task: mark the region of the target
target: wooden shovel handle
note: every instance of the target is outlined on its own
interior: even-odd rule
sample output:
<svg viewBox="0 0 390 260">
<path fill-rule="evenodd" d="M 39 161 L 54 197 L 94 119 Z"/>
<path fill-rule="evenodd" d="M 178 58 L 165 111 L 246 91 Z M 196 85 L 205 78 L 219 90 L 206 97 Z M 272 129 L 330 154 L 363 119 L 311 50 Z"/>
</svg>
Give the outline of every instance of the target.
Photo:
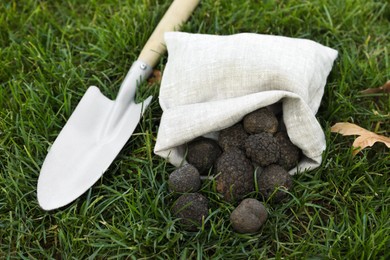
<svg viewBox="0 0 390 260">
<path fill-rule="evenodd" d="M 139 56 L 138 60 L 140 60 L 152 67 L 156 65 L 162 54 L 166 52 L 166 47 L 164 41 L 164 32 L 179 30 L 181 25 L 186 22 L 195 8 L 199 4 L 200 0 L 174 0 L 155 29 L 142 50 Z"/>
</svg>

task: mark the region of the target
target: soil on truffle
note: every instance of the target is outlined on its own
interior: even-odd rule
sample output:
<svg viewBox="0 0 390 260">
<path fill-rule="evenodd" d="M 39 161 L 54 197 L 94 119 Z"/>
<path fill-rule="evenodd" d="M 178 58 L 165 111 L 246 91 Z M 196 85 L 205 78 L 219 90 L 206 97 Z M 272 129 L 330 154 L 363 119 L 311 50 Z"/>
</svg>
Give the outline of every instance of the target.
<svg viewBox="0 0 390 260">
<path fill-rule="evenodd" d="M 259 201 L 252 198 L 248 198 L 243 200 L 231 214 L 230 219 L 233 228 L 236 232 L 241 233 L 253 233 L 259 231 L 259 230 L 266 220 L 268 216 L 268 213 L 264 205 Z"/>
</svg>

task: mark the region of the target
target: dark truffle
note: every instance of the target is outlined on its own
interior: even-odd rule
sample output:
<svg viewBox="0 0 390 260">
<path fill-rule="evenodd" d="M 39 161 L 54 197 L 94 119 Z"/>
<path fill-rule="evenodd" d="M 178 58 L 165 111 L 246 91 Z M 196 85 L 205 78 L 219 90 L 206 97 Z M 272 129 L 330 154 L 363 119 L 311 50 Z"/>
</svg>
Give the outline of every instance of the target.
<svg viewBox="0 0 390 260">
<path fill-rule="evenodd" d="M 187 148 L 188 148 L 187 153 L 187 162 L 197 168 L 200 174 L 207 174 L 215 162 L 222 152 L 222 151 L 218 144 L 215 140 L 207 138 L 202 137 L 192 141 L 188 143 Z"/>
<path fill-rule="evenodd" d="M 221 130 L 219 135 L 218 142 L 221 148 L 225 151 L 232 147 L 236 147 L 240 149 L 244 149 L 244 143 L 248 135 L 244 129 L 242 123 L 238 123 L 234 125 L 225 129 Z"/>
<path fill-rule="evenodd" d="M 216 187 L 217 191 L 223 195 L 225 200 L 229 202 L 233 202 L 241 199 L 246 195 L 254 190 L 254 184 L 253 167 L 250 161 L 248 160 L 243 152 L 237 148 L 231 148 L 222 154 L 218 159 L 216 163 L 215 170 L 217 174 L 216 181 Z"/>
<path fill-rule="evenodd" d="M 198 193 L 188 193 L 180 196 L 174 204 L 172 210 L 173 214 L 176 218 L 180 218 L 179 223 L 185 230 L 192 231 L 196 231 L 202 224 L 202 220 L 208 216 L 208 201 L 206 197 Z"/>
<path fill-rule="evenodd" d="M 245 131 L 246 131 L 250 134 L 256 134 L 264 132 L 267 132 L 273 134 L 277 131 L 278 127 L 278 121 L 276 117 L 269 109 L 265 108 L 262 108 L 257 110 L 246 115 L 243 119 L 243 124 Z"/>
<path fill-rule="evenodd" d="M 199 171 L 193 166 L 189 164 L 186 164 L 172 172 L 169 177 L 168 183 L 170 191 L 175 192 L 181 193 L 188 192 L 195 192 L 199 190 L 201 186 L 201 181 Z"/>
<path fill-rule="evenodd" d="M 281 166 L 287 170 L 287 171 L 297 166 L 298 163 L 300 158 L 300 149 L 291 142 L 286 132 L 279 132 L 275 134 L 275 137 L 280 147 L 280 157 L 278 163 Z"/>
<path fill-rule="evenodd" d="M 273 164 L 268 166 L 257 176 L 257 180 L 259 191 L 267 200 L 272 194 L 272 202 L 278 202 L 282 201 L 286 196 L 287 198 L 287 193 L 282 190 L 275 191 L 276 188 L 282 187 L 287 190 L 291 190 L 293 183 L 292 177 L 283 167 Z"/>
<path fill-rule="evenodd" d="M 236 209 L 231 213 L 230 220 L 233 228 L 236 232 L 241 233 L 253 233 L 258 231 L 265 222 L 268 216 L 267 210 L 263 204 L 257 200 L 252 198 L 247 198 L 242 201 Z"/>
<path fill-rule="evenodd" d="M 275 163 L 279 160 L 280 156 L 280 149 L 279 145 L 277 141 L 272 134 L 268 133 L 261 133 L 259 134 L 250 135 L 245 142 L 245 148 L 246 154 L 252 161 L 260 166 L 266 166 Z"/>
</svg>

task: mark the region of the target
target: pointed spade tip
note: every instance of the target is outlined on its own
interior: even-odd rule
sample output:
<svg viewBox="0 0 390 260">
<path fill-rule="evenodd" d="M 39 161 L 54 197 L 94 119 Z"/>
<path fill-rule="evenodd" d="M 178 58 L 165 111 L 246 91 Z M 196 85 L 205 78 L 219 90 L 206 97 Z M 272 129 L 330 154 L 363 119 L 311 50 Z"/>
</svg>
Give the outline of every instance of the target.
<svg viewBox="0 0 390 260">
<path fill-rule="evenodd" d="M 51 207 L 47 205 L 43 204 L 40 202 L 38 202 L 40 207 L 42 207 L 40 208 L 46 211 L 50 211 L 56 209 L 55 207 Z"/>
<path fill-rule="evenodd" d="M 51 204 L 53 203 L 50 203 L 50 201 L 43 199 L 39 192 L 38 191 L 38 195 L 37 197 L 38 203 L 41 208 L 42 209 L 46 211 L 49 211 L 57 208 L 59 207 Z"/>
<path fill-rule="evenodd" d="M 57 198 L 56 200 L 55 197 L 52 193 L 52 195 L 45 193 L 47 194 L 43 194 L 43 192 L 38 186 L 37 193 L 37 200 L 40 207 L 42 209 L 46 211 L 50 211 L 64 206 L 68 203 L 65 203 Z"/>
<path fill-rule="evenodd" d="M 62 207 L 70 203 L 61 203 L 61 204 L 57 202 L 56 204 L 55 200 L 53 204 L 53 201 L 49 201 L 40 199 L 39 198 L 38 196 L 38 203 L 41 209 L 42 209 L 46 211 L 51 211 Z"/>
</svg>

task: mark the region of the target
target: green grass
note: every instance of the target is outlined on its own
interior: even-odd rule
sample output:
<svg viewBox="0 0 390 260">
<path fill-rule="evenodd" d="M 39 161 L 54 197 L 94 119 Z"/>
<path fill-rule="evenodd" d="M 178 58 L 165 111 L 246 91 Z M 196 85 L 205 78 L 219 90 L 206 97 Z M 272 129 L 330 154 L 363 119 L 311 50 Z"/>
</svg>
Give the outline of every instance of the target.
<svg viewBox="0 0 390 260">
<path fill-rule="evenodd" d="M 235 207 L 222 201 L 216 193 L 212 182 L 204 183 L 202 191 L 210 199 L 210 214 L 200 232 L 184 232 L 169 211 L 175 198 L 168 192 L 166 179 L 174 167 L 153 154 L 161 112 L 157 99 L 159 88 L 158 84 L 144 86 L 139 96 L 152 94 L 156 97 L 131 139 L 103 177 L 91 189 L 70 205 L 50 212 L 41 211 L 36 198 L 36 187 L 40 168 L 49 148 L 89 85 L 97 85 L 105 95 L 114 98 L 127 71 L 168 6 L 167 1 L 127 0 L 63 1 L 9 0 L 0 4 L 0 253 L 0 259 L 91 258 L 233 259 L 390 259 L 390 162 L 389 149 L 379 143 L 354 157 L 351 157 L 353 137 L 344 137 L 330 133 L 330 126 L 337 122 L 347 121 L 388 136 L 390 124 L 390 96 L 382 94 L 365 96 L 358 92 L 367 88 L 380 86 L 390 78 L 389 43 L 390 6 L 387 1 L 360 0 L 354 1 L 321 0 L 307 1 L 227 1 L 204 0 L 182 30 L 195 33 L 226 34 L 249 32 L 272 34 L 311 39 L 339 50 L 339 56 L 329 77 L 321 107 L 317 116 L 327 136 L 327 149 L 323 155 L 323 165 L 317 169 L 294 177 L 295 186 L 287 203 L 276 205 L 266 202 L 270 217 L 259 233 L 242 235 L 233 232 L 229 222 L 229 214 Z M 166 55 L 157 67 L 163 71 Z"/>
</svg>

